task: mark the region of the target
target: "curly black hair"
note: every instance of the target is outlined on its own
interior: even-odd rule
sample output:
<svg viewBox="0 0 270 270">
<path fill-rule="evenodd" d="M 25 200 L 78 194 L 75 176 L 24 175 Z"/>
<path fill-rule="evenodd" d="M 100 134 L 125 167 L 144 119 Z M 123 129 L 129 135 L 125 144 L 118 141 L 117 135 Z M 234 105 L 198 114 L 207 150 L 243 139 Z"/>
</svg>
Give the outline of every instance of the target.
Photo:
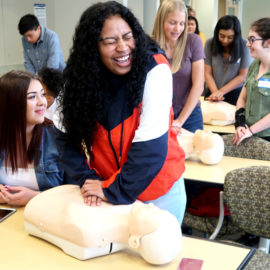
<svg viewBox="0 0 270 270">
<path fill-rule="evenodd" d="M 56 69 L 51 68 L 47 67 L 43 67 L 42 69 L 38 71 L 38 75 L 41 81 L 46 87 L 48 91 L 49 95 L 53 96 L 55 98 L 57 97 L 62 87 L 62 76 L 63 76 L 62 72 Z"/>
<path fill-rule="evenodd" d="M 63 107 L 63 124 L 67 133 L 68 140 L 78 146 L 83 138 L 88 146 L 91 146 L 97 122 L 104 118 L 104 100 L 107 94 L 110 90 L 110 86 L 107 82 L 104 67 L 101 61 L 98 49 L 98 44 L 103 25 L 106 19 L 115 15 L 120 15 L 129 25 L 132 30 L 136 45 L 133 54 L 132 66 L 131 70 L 127 75 L 127 84 L 129 101 L 131 106 L 135 107 L 139 105 L 142 99 L 143 90 L 147 72 L 147 64 L 151 58 L 148 52 L 149 46 L 158 48 L 158 46 L 143 30 L 138 21 L 129 9 L 114 1 L 94 4 L 84 11 L 76 28 L 73 43 L 67 65 L 64 71 L 64 88 L 60 95 L 60 100 Z"/>
</svg>

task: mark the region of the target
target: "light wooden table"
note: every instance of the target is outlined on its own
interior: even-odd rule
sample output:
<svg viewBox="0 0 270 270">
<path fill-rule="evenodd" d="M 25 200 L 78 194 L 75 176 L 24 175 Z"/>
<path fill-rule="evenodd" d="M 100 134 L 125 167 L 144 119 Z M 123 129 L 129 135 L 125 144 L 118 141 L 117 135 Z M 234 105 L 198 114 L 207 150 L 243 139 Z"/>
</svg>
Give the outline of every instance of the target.
<svg viewBox="0 0 270 270">
<path fill-rule="evenodd" d="M 138 270 L 150 269 L 177 270 L 180 261 L 184 257 L 200 259 L 204 260 L 203 270 L 226 270 L 235 269 L 248 257 L 254 252 L 250 249 L 224 244 L 214 241 L 205 240 L 187 237 L 182 237 L 182 248 L 180 253 L 176 259 L 167 265 L 159 266 L 150 265 L 139 256 L 130 251 L 123 251 L 106 256 L 101 257 L 84 261 L 79 260 L 67 255 L 61 250 L 55 246 L 45 241 L 27 234 L 24 229 L 23 218 L 23 208 L 19 208 L 16 213 L 0 223 L 1 250 L 0 248 L 0 269 L 7 270 L 17 270 L 15 269 L 25 270 L 87 270 L 91 269 L 96 270 L 117 270 L 121 269 Z"/>
<path fill-rule="evenodd" d="M 203 126 L 204 130 L 208 130 L 216 133 L 225 134 L 229 134 L 233 133 L 234 135 L 235 131 L 235 127 L 234 125 L 220 126 L 212 125 L 208 125 L 204 124 Z"/>
<path fill-rule="evenodd" d="M 259 160 L 251 159 L 239 158 L 235 157 L 223 156 L 222 160 L 218 164 L 214 165 L 208 165 L 204 164 L 199 161 L 195 161 L 187 160 L 185 162 L 186 169 L 184 175 L 184 179 L 188 180 L 192 180 L 205 182 L 217 184 L 224 184 L 225 176 L 229 171 L 239 168 L 247 167 L 252 166 L 270 166 L 270 161 Z"/>
</svg>

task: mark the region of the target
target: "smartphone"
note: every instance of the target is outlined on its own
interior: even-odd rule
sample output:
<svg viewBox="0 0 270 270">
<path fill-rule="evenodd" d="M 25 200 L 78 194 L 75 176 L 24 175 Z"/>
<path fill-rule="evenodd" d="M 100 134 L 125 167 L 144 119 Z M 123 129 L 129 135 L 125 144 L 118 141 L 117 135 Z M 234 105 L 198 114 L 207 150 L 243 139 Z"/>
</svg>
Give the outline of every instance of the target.
<svg viewBox="0 0 270 270">
<path fill-rule="evenodd" d="M 1 222 L 11 215 L 16 211 L 16 209 L 10 208 L 1 208 L 0 206 L 0 222 Z"/>
<path fill-rule="evenodd" d="M 202 268 L 203 262 L 204 261 L 200 259 L 186 258 L 182 258 L 182 259 L 179 266 L 178 270 L 201 270 Z"/>
</svg>

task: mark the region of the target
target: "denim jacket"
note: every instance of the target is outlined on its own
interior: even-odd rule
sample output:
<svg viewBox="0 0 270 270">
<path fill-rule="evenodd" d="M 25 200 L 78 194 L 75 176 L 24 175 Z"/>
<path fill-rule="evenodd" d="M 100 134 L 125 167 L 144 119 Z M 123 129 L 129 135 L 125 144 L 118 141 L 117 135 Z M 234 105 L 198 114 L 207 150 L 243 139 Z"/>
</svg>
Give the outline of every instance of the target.
<svg viewBox="0 0 270 270">
<path fill-rule="evenodd" d="M 77 184 L 69 178 L 64 172 L 64 171 L 60 166 L 59 158 L 59 154 L 56 145 L 54 135 L 52 131 L 54 127 L 46 127 L 44 124 L 43 134 L 40 152 L 40 157 L 37 167 L 34 163 L 35 172 L 40 192 L 56 186 L 63 184 Z M 0 167 L 2 166 L 4 159 L 4 152 L 2 152 L 0 159 Z"/>
</svg>

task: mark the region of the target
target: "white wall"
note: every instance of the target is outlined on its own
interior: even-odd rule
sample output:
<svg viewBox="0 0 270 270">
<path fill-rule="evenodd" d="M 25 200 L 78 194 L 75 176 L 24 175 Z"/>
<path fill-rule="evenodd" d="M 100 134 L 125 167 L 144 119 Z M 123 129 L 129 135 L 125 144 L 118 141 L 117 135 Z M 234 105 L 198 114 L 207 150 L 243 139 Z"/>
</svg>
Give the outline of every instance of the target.
<svg viewBox="0 0 270 270">
<path fill-rule="evenodd" d="M 143 25 L 144 25 L 144 7 L 144 0 L 127 0 L 127 6 L 133 13 L 137 18 L 142 26 Z"/>
<path fill-rule="evenodd" d="M 72 43 L 72 39 L 76 25 L 83 11 L 92 4 L 101 1 L 105 2 L 107 0 L 17 0 L 0 0 L 0 73 L 3 67 L 13 65 L 23 65 L 23 52 L 21 42 L 21 37 L 17 29 L 17 26 L 20 18 L 27 13 L 33 13 L 33 7 L 34 3 L 45 3 L 47 11 L 47 26 L 59 35 L 60 40 L 65 59 L 68 58 L 70 48 Z M 218 16 L 218 0 L 193 0 L 191 2 L 193 7 L 196 11 L 201 31 L 204 32 L 207 38 L 212 37 L 214 28 L 216 24 Z M 147 33 L 151 34 L 155 17 L 160 0 L 118 0 L 118 2 L 125 4 L 130 8 L 143 26 Z M 243 37 L 247 37 L 250 25 L 255 20 L 264 16 L 269 16 L 270 4 L 270 0 L 241 0 L 241 12 Z"/>
<path fill-rule="evenodd" d="M 239 15 L 238 17 L 241 23 L 242 28 L 242 32 L 243 38 L 247 37 L 251 23 L 256 20 L 263 17 L 269 17 L 270 15 L 269 10 L 270 12 L 270 0 L 240 0 L 239 7 Z M 205 33 L 206 37 L 208 38 L 212 37 L 214 28 L 216 24 L 218 17 L 218 0 L 192 0 L 192 5 L 196 12 L 196 16 L 199 22 L 200 30 Z"/>
<path fill-rule="evenodd" d="M 40 0 L 42 1 L 34 0 L 0 0 L 0 73 L 6 65 L 8 67 L 18 65 L 21 67 L 23 63 L 23 51 L 21 41 L 21 37 L 17 29 L 20 18 L 27 13 L 33 13 L 34 11 L 33 7 L 35 3 L 41 3 L 46 4 L 47 23 L 47 27 L 53 30 L 58 34 L 65 59 L 68 58 L 70 48 L 72 43 L 72 39 L 76 25 L 83 11 L 88 7 L 94 3 L 102 1 L 104 2 L 107 0 Z M 123 0 L 118 0 L 121 4 Z"/>
<path fill-rule="evenodd" d="M 55 23 L 54 28 L 50 28 L 58 34 L 60 40 L 61 46 L 64 56 L 67 61 L 70 49 L 72 45 L 72 40 L 75 30 L 75 28 L 78 23 L 81 16 L 85 9 L 94 3 L 102 1 L 88 0 L 75 0 L 70 1 L 64 0 L 54 0 L 54 15 Z"/>
<path fill-rule="evenodd" d="M 193 0 L 192 3 L 192 7 L 195 9 L 197 18 L 199 23 L 199 29 L 205 34 L 206 38 L 207 39 L 212 37 L 213 35 L 214 28 L 216 24 L 218 17 L 218 0 Z"/>
<path fill-rule="evenodd" d="M 252 0 L 240 0 L 243 1 L 242 12 L 242 34 L 245 39 L 248 35 L 249 30 L 251 23 L 262 17 L 270 17 L 270 0 L 256 0 L 258 1 Z"/>
<path fill-rule="evenodd" d="M 19 64 L 23 63 L 23 52 L 21 42 L 21 37 L 17 29 L 18 23 L 20 18 L 27 13 L 33 13 L 33 4 L 37 1 L 31 0 L 26 0 L 22 1 L 18 0 L 0 0 L 0 12 L 1 16 L 0 19 L 1 23 L 0 32 L 0 46 L 2 46 L 0 54 L 0 65 L 10 65 Z M 53 6 L 52 4 L 53 0 L 47 0 L 46 3 L 48 11 L 48 21 L 50 21 L 52 26 L 54 23 L 54 17 L 50 15 L 53 13 Z M 50 24 L 47 25 L 50 26 Z"/>
<path fill-rule="evenodd" d="M 156 15 L 159 5 L 160 1 L 158 0 L 147 0 L 145 1 L 144 2 L 144 13 L 143 11 L 144 19 L 144 30 L 150 35 L 151 35 L 153 28 Z"/>
</svg>

